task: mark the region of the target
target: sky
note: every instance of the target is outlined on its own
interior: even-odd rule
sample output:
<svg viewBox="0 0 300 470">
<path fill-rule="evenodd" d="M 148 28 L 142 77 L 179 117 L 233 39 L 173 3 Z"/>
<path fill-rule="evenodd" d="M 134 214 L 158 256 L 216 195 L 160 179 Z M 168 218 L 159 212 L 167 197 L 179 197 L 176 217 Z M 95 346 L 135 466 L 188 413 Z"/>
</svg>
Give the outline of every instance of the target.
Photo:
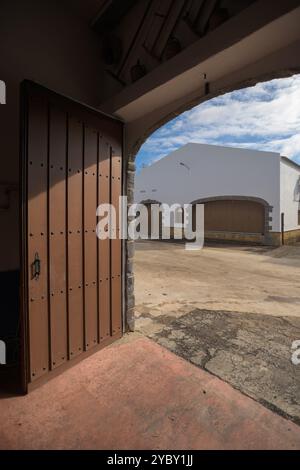
<svg viewBox="0 0 300 470">
<path fill-rule="evenodd" d="M 191 142 L 278 152 L 300 163 L 300 74 L 286 79 L 279 79 L 259 84 L 253 87 L 233 92 L 210 100 L 182 114 L 162 127 L 148 138 L 140 150 L 136 158 L 137 170 L 150 165 L 186 144 Z"/>
</svg>

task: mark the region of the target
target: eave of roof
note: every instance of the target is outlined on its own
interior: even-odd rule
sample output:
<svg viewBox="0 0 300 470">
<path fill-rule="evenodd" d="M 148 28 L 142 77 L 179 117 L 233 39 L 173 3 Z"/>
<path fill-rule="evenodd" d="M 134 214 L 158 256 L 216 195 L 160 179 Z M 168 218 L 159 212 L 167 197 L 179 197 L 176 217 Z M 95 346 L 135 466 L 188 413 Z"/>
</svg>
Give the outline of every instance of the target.
<svg viewBox="0 0 300 470">
<path fill-rule="evenodd" d="M 283 156 L 281 156 L 281 161 L 288 165 L 293 167 L 299 170 L 300 172 L 300 165 L 295 162 L 291 160 L 287 157 Z"/>
</svg>

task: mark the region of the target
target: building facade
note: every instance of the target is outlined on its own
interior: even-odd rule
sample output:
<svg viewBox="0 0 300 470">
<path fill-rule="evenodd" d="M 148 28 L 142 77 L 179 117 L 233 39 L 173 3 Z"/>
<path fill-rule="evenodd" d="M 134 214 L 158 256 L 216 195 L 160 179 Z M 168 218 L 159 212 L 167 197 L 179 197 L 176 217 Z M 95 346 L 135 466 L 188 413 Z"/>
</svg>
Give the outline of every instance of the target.
<svg viewBox="0 0 300 470">
<path fill-rule="evenodd" d="M 279 245 L 283 243 L 290 243 L 300 240 L 300 166 L 277 153 L 190 143 L 181 148 L 141 171 L 136 178 L 135 202 L 155 202 L 171 204 L 190 204 L 203 203 L 205 207 L 205 238 L 250 242 L 272 245 Z"/>
</svg>

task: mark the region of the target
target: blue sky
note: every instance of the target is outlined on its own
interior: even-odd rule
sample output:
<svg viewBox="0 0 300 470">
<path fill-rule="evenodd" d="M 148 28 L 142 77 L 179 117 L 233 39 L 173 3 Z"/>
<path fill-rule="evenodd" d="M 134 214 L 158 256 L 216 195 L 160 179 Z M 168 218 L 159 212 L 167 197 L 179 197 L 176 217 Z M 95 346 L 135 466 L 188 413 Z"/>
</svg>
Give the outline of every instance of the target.
<svg viewBox="0 0 300 470">
<path fill-rule="evenodd" d="M 173 151 L 190 142 L 229 146 L 278 152 L 300 163 L 300 74 L 289 78 L 276 80 L 259 84 L 253 87 L 237 91 L 215 98 L 192 109 L 182 114 L 152 134 L 142 147 L 136 159 L 137 169 L 150 165 Z"/>
</svg>

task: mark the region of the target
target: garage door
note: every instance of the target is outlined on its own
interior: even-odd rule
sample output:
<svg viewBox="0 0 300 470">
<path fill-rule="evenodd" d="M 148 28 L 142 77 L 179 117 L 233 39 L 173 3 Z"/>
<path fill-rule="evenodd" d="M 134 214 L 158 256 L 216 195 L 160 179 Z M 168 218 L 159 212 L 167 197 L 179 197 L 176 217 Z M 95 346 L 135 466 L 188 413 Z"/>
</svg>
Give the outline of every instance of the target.
<svg viewBox="0 0 300 470">
<path fill-rule="evenodd" d="M 256 233 L 263 234 L 265 225 L 265 210 L 263 205 L 254 201 L 240 200 L 218 200 L 205 203 L 205 231 L 220 231 L 229 232 L 252 233 Z"/>
<path fill-rule="evenodd" d="M 23 167 L 23 236 L 24 240 L 22 257 L 24 261 L 23 279 L 24 291 L 24 336 L 25 348 L 24 379 L 25 387 L 29 388 L 42 380 L 47 380 L 54 373 L 119 338 L 122 332 L 121 297 L 121 243 L 120 239 L 99 241 L 96 236 L 96 208 L 101 203 L 114 203 L 118 208 L 118 199 L 121 194 L 122 142 L 123 128 L 122 123 L 31 83 L 24 84 L 24 121 L 23 138 L 24 144 Z"/>
</svg>

